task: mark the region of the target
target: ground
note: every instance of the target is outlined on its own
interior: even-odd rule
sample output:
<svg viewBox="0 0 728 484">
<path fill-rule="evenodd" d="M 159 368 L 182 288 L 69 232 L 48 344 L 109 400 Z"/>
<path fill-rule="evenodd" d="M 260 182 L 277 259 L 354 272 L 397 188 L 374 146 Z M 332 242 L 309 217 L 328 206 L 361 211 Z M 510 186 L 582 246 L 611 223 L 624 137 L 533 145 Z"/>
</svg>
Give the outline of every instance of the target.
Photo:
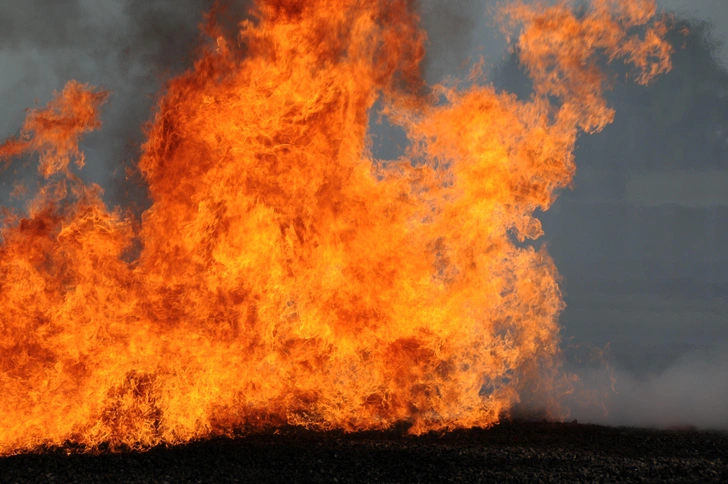
<svg viewBox="0 0 728 484">
<path fill-rule="evenodd" d="M 54 449 L 0 459 L 0 481 L 11 483 L 50 482 L 138 482 L 142 483 L 183 482 L 357 482 L 366 483 L 435 482 L 728 482 L 728 432 L 711 432 L 692 429 L 658 430 L 562 423 L 507 422 L 490 429 L 473 429 L 416 437 L 406 435 L 402 429 L 354 434 L 312 432 L 294 428 L 280 429 L 263 434 L 214 439 L 176 446 L 153 448 L 147 452 L 105 453 L 98 455 L 68 453 L 69 449 Z"/>
</svg>

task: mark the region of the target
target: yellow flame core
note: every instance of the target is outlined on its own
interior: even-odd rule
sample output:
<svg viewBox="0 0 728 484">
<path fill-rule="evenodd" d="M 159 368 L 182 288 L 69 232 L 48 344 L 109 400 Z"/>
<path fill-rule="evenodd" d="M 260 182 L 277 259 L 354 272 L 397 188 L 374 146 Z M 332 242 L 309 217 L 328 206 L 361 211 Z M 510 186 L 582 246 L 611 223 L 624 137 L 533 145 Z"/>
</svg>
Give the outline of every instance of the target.
<svg viewBox="0 0 728 484">
<path fill-rule="evenodd" d="M 602 96 L 606 79 L 597 66 L 601 55 L 635 64 L 641 83 L 670 68 L 668 47 L 652 1 L 600 0 L 576 15 L 565 3 L 554 7 L 514 4 L 503 10 L 503 24 L 521 28 L 516 47 L 534 82 L 534 96 L 524 101 L 479 83 L 426 86 L 418 75 L 426 38 L 410 1 L 259 0 L 235 40 L 223 37 L 210 16 L 206 31 L 216 40 L 189 71 L 171 82 L 160 102 L 139 164 L 154 202 L 139 224 L 102 204 L 99 187 L 86 185 L 67 168 L 70 162 L 84 163 L 77 143 L 83 134 L 99 127 L 98 110 L 107 94 L 71 81 L 45 109 L 31 110 L 20 137 L 0 144 L 0 159 L 35 151 L 47 183 L 23 217 L 5 214 L 0 249 L 0 450 L 4 454 L 71 441 L 93 448 L 101 444 L 145 448 L 162 442 L 175 443 L 237 429 L 287 424 L 348 431 L 385 428 L 405 420 L 413 433 L 493 424 L 516 403 L 526 398 L 552 399 L 559 370 L 558 315 L 563 306 L 554 265 L 548 255 L 513 241 L 538 238 L 542 232 L 533 211 L 550 207 L 557 190 L 570 184 L 574 171 L 572 151 L 578 131 L 598 131 L 613 118 Z M 370 112 L 378 100 L 391 122 L 404 128 L 410 143 L 400 160 L 384 163 L 373 158 L 367 132 Z M 141 255 L 130 263 L 126 254 L 138 242 Z"/>
</svg>

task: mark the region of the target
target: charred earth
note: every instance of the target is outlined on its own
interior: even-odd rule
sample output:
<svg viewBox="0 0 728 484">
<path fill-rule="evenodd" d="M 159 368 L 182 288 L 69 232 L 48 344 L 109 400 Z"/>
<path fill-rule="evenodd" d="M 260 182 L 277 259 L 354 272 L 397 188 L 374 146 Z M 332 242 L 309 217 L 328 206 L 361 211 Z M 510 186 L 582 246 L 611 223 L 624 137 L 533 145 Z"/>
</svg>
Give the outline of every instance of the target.
<svg viewBox="0 0 728 484">
<path fill-rule="evenodd" d="M 263 434 L 205 440 L 177 446 L 160 446 L 145 452 L 86 454 L 70 448 L 46 449 L 37 453 L 11 456 L 0 459 L 0 481 L 12 483 L 51 482 L 381 482 L 653 482 L 728 482 L 728 433 L 685 429 L 661 430 L 538 422 L 506 422 L 487 430 L 475 429 L 416 437 L 407 435 L 403 428 L 385 432 L 366 432 L 353 434 L 312 432 L 296 428 L 285 428 Z"/>
</svg>

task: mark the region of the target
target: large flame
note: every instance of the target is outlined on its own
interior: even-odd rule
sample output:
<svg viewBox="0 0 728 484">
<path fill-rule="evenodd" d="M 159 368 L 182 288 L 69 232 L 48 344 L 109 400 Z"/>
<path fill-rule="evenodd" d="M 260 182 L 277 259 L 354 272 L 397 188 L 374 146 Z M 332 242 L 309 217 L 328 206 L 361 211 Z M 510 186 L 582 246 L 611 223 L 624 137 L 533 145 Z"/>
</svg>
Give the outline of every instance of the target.
<svg viewBox="0 0 728 484">
<path fill-rule="evenodd" d="M 567 6 L 510 5 L 502 15 L 503 26 L 520 33 L 515 46 L 534 81 L 534 95 L 526 101 L 484 85 L 476 69 L 466 81 L 428 87 L 419 76 L 426 38 L 411 0 L 259 0 L 235 38 L 225 38 L 210 15 L 205 28 L 213 41 L 191 70 L 170 82 L 161 100 L 139 163 L 153 202 L 140 221 L 104 206 L 99 187 L 83 183 L 68 165 L 85 161 L 77 143 L 83 134 L 99 127 L 98 111 L 107 94 L 71 81 L 46 108 L 30 111 L 21 135 L 0 145 L 0 158 L 37 152 L 45 185 L 21 216 L 4 209 L 0 270 L 0 453 L 71 442 L 94 448 L 102 443 L 143 448 L 162 442 L 174 443 L 242 428 L 292 424 L 324 429 L 376 429 L 407 421 L 411 432 L 491 425 L 523 398 L 552 398 L 559 371 L 559 313 L 563 306 L 554 266 L 546 252 L 522 243 L 543 233 L 533 211 L 550 207 L 557 190 L 570 184 L 574 171 L 572 151 L 578 131 L 597 131 L 613 119 L 602 95 L 607 79 L 598 67 L 603 59 L 622 59 L 635 65 L 640 83 L 669 68 L 669 49 L 652 0 L 599 0 L 576 12 Z M 368 128 L 374 104 L 408 135 L 409 144 L 400 160 L 384 162 L 373 158 Z"/>
</svg>

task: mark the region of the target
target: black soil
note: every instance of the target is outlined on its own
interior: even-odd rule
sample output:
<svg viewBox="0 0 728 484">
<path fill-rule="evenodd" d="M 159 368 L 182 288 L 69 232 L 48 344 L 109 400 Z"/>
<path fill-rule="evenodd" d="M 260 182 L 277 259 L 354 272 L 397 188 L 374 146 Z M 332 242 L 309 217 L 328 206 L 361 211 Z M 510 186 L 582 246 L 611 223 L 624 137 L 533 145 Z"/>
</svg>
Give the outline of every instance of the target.
<svg viewBox="0 0 728 484">
<path fill-rule="evenodd" d="M 315 432 L 292 428 L 234 438 L 219 438 L 176 446 L 161 446 L 145 452 L 105 453 L 98 455 L 80 454 L 60 449 L 0 458 L 0 483 L 53 482 L 141 482 L 145 483 L 208 482 L 357 482 L 365 483 L 430 482 L 728 482 L 728 433 L 698 431 L 689 429 L 663 430 L 605 427 L 593 425 L 546 423 L 504 423 L 488 430 L 476 429 L 416 437 L 407 435 L 401 430 L 352 434 Z"/>
</svg>

